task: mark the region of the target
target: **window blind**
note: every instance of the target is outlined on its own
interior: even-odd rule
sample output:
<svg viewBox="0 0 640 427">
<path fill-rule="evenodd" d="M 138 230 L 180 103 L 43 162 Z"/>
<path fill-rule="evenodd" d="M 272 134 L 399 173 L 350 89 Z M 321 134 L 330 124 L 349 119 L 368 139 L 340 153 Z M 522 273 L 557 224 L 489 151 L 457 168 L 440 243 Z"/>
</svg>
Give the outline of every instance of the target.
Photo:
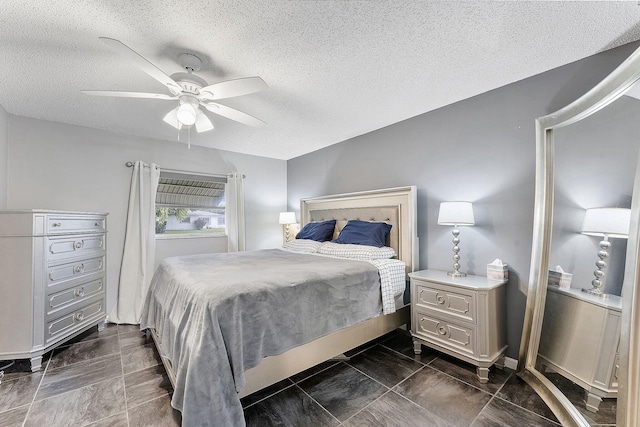
<svg viewBox="0 0 640 427">
<path fill-rule="evenodd" d="M 169 172 L 165 172 L 161 171 L 156 196 L 156 207 L 202 208 L 213 208 L 224 209 L 225 205 L 225 188 L 227 180 L 226 177 L 218 176 L 192 174 Z"/>
</svg>

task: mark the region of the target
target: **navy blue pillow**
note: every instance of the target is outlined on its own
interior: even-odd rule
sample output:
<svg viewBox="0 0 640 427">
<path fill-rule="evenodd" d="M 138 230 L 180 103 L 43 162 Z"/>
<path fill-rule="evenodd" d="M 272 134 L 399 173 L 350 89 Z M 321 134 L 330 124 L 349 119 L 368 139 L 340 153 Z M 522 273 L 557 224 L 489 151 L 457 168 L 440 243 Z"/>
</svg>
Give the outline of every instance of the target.
<svg viewBox="0 0 640 427">
<path fill-rule="evenodd" d="M 367 245 L 378 247 L 387 246 L 387 237 L 392 227 L 392 225 L 381 222 L 371 222 L 355 220 L 349 220 L 345 226 L 341 231 L 337 239 L 332 241 L 335 243 Z"/>
<path fill-rule="evenodd" d="M 331 240 L 333 236 L 336 222 L 336 220 L 329 220 L 325 221 L 317 222 L 312 222 L 307 224 L 300 230 L 296 236 L 296 239 L 307 239 L 314 240 L 320 242 Z"/>
</svg>

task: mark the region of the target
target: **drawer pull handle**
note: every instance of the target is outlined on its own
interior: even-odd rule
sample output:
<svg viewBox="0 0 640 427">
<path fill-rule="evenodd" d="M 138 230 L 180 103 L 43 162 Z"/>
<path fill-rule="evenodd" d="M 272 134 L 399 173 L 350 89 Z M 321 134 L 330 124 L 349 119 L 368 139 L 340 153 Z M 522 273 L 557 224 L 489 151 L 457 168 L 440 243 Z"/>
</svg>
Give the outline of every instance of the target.
<svg viewBox="0 0 640 427">
<path fill-rule="evenodd" d="M 445 298 L 443 296 L 439 295 L 436 299 L 438 303 L 442 305 L 443 304 L 445 303 Z"/>
<path fill-rule="evenodd" d="M 61 227 L 62 224 L 60 223 L 52 223 L 52 227 Z"/>
<path fill-rule="evenodd" d="M 442 335 L 446 335 L 447 331 L 445 330 L 447 329 L 442 326 L 438 327 L 438 332 Z"/>
<path fill-rule="evenodd" d="M 101 227 L 102 223 L 100 222 L 96 222 L 93 224 L 97 227 Z"/>
<path fill-rule="evenodd" d="M 83 287 L 82 288 L 76 289 L 75 294 L 76 297 L 83 297 L 85 293 L 85 291 Z"/>
<path fill-rule="evenodd" d="M 75 317 L 76 321 L 82 321 L 84 317 L 84 314 L 81 312 L 77 313 L 76 312 Z"/>
<path fill-rule="evenodd" d="M 75 266 L 74 271 L 76 273 L 82 273 L 84 270 L 84 265 L 82 264 L 80 265 Z"/>
<path fill-rule="evenodd" d="M 77 249 L 81 249 L 83 247 L 83 243 L 82 241 L 78 241 L 74 243 L 74 248 Z"/>
</svg>

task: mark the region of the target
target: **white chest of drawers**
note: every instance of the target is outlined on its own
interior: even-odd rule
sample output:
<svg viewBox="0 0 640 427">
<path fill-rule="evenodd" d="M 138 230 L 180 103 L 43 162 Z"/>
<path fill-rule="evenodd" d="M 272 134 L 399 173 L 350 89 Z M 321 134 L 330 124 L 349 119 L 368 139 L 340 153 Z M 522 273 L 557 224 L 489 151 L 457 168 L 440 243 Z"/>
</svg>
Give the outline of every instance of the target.
<svg viewBox="0 0 640 427">
<path fill-rule="evenodd" d="M 488 380 L 489 367 L 495 363 L 500 366 L 504 365 L 504 352 L 506 348 L 505 307 L 506 289 L 504 281 L 489 280 L 485 277 L 475 276 L 452 278 L 446 272 L 433 270 L 423 270 L 409 274 L 411 282 L 411 328 L 416 355 L 420 353 L 422 344 L 463 360 L 475 365 L 479 380 L 485 384 Z"/>
<path fill-rule="evenodd" d="M 33 372 L 40 369 L 43 354 L 63 342 L 97 324 L 99 328 L 103 328 L 106 315 L 106 217 L 106 213 L 94 213 L 40 210 L 0 211 L 0 360 L 30 359 Z"/>
</svg>

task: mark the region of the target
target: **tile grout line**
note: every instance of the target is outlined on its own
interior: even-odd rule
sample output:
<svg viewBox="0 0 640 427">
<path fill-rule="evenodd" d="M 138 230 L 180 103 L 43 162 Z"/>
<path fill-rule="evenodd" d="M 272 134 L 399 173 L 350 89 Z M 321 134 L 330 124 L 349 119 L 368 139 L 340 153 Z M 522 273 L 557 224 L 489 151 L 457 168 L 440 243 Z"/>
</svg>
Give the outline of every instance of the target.
<svg viewBox="0 0 640 427">
<path fill-rule="evenodd" d="M 30 414 L 37 395 L 39 391 L 46 374 L 48 370 L 49 365 L 55 353 L 56 349 L 53 349 L 49 358 L 47 361 L 46 365 L 41 378 L 36 389 L 36 391 L 33 396 L 32 400 L 30 404 L 22 424 L 22 427 L 25 427 Z"/>
<path fill-rule="evenodd" d="M 298 383 L 292 382 L 288 385 L 279 390 L 275 391 L 267 396 L 264 397 L 244 407 L 243 406 L 243 411 L 267 399 L 272 397 L 281 392 L 297 384 Z"/>
<path fill-rule="evenodd" d="M 124 399 L 125 409 L 125 413 L 127 424 L 127 426 L 130 426 L 129 411 L 127 395 L 126 389 L 126 385 L 124 369 L 124 365 L 122 355 L 122 350 L 120 342 L 120 334 L 118 329 L 117 334 L 118 341 L 119 351 L 121 366 L 121 370 L 123 387 Z"/>
<path fill-rule="evenodd" d="M 453 379 L 463 384 L 467 385 L 492 396 L 494 396 L 497 392 L 496 390 L 496 393 L 492 393 L 489 391 L 484 390 L 475 385 L 465 381 L 452 375 L 433 366 L 428 365 L 428 367 Z M 498 390 L 499 390 L 503 387 L 506 382 L 506 379 L 505 381 L 500 387 Z M 512 374 L 510 374 L 511 375 L 507 377 L 507 381 L 511 376 Z"/>
<path fill-rule="evenodd" d="M 312 400 L 312 401 L 325 411 L 330 417 L 336 420 L 339 424 L 340 425 L 342 425 L 342 422 L 335 416 L 326 408 L 310 395 L 301 387 L 297 384 L 294 384 L 294 387 L 296 387 Z"/>
<path fill-rule="evenodd" d="M 355 417 L 366 409 L 370 406 L 372 405 L 384 396 L 393 391 L 389 387 L 387 390 L 375 399 L 356 412 L 348 418 L 345 421 L 345 422 Z"/>
<path fill-rule="evenodd" d="M 355 367 L 347 363 L 347 365 L 351 367 L 360 373 L 376 382 L 386 388 L 387 390 L 381 395 L 355 413 L 345 421 L 355 416 L 371 405 L 390 392 L 392 392 L 404 398 L 415 405 L 421 407 L 421 406 L 401 394 L 394 391 L 393 388 L 395 388 L 425 368 L 427 366 L 422 366 L 417 370 L 405 378 L 400 381 L 392 387 L 389 387 L 373 378 Z"/>
<path fill-rule="evenodd" d="M 496 395 L 495 398 L 514 406 L 532 414 L 533 414 L 541 418 L 551 422 L 554 424 L 561 425 L 556 422 L 546 417 L 541 414 L 529 409 L 510 401 L 506 399 Z"/>
<path fill-rule="evenodd" d="M 420 363 L 425 366 L 426 366 L 438 356 L 434 356 L 434 359 L 426 363 L 419 360 L 417 360 L 398 351 L 390 347 L 384 345 L 384 343 L 379 344 L 386 349 L 387 349 L 409 360 L 411 360 Z M 415 355 L 418 356 L 420 355 Z"/>
<path fill-rule="evenodd" d="M 470 426 L 474 424 L 474 423 L 482 413 L 496 397 L 495 395 L 491 395 L 491 397 L 489 400 L 476 415 L 469 425 Z"/>
</svg>

